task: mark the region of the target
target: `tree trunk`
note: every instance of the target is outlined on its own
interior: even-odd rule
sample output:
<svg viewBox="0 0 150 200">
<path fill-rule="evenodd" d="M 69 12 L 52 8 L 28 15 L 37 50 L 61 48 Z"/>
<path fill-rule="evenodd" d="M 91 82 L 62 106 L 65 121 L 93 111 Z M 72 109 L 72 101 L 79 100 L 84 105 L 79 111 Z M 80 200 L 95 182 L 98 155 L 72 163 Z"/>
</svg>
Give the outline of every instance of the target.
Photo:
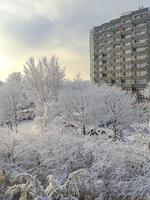
<svg viewBox="0 0 150 200">
<path fill-rule="evenodd" d="M 116 124 L 113 124 L 114 137 L 114 141 L 118 140 L 119 138 L 117 126 Z"/>
<path fill-rule="evenodd" d="M 86 135 L 86 131 L 85 124 L 83 124 L 83 135 Z"/>
<path fill-rule="evenodd" d="M 17 113 L 15 111 L 15 124 L 16 134 L 18 131 L 18 124 L 17 117 Z"/>
<path fill-rule="evenodd" d="M 11 130 L 13 129 L 12 122 L 9 122 L 10 131 Z"/>
</svg>

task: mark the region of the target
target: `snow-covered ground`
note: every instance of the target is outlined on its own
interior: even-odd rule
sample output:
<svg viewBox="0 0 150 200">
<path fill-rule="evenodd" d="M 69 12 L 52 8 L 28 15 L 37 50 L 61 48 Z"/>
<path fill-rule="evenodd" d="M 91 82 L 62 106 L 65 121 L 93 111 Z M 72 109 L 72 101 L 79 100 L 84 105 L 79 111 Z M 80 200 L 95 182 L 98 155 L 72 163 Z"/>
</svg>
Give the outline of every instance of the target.
<svg viewBox="0 0 150 200">
<path fill-rule="evenodd" d="M 35 121 L 33 120 L 25 120 L 27 121 L 23 121 L 19 123 L 18 128 L 18 132 L 30 131 L 31 130 L 35 127 Z"/>
<path fill-rule="evenodd" d="M 28 120 L 20 122 L 19 123 L 17 129 L 18 129 L 18 133 L 20 133 L 20 134 L 29 132 L 34 129 L 35 125 L 35 121 L 33 120 Z M 12 129 L 14 130 L 10 130 L 7 126 L 6 124 L 5 126 L 0 128 L 2 130 L 3 130 L 7 131 L 7 129 L 10 133 L 15 131 L 15 128 Z"/>
</svg>

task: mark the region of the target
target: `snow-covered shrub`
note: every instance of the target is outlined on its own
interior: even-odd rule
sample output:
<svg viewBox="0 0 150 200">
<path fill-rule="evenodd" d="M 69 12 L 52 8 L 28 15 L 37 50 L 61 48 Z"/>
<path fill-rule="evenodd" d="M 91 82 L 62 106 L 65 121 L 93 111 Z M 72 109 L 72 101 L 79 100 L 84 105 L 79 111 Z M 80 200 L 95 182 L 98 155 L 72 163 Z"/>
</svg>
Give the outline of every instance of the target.
<svg viewBox="0 0 150 200">
<path fill-rule="evenodd" d="M 51 126 L 51 131 L 47 131 L 46 133 L 41 135 L 41 142 L 44 141 L 45 148 L 41 149 L 41 165 L 43 165 L 51 169 L 61 168 L 62 166 L 66 166 L 69 171 L 74 171 L 81 168 L 84 168 L 86 164 L 84 163 L 88 162 L 82 153 L 84 138 L 80 136 L 74 135 L 71 133 L 65 134 L 61 128 L 59 130 L 59 127 L 55 128 L 55 130 L 53 129 L 54 127 Z"/>
<path fill-rule="evenodd" d="M 57 181 L 57 179 L 56 181 L 52 175 L 50 175 L 47 177 L 47 181 L 48 185 L 45 190 L 46 193 L 50 198 L 55 199 L 60 199 L 61 197 L 61 191 L 62 189 L 60 185 Z"/>
<path fill-rule="evenodd" d="M 82 199 L 87 200 L 92 198 L 93 196 L 94 198 L 94 194 L 97 195 L 99 194 L 99 190 L 101 190 L 102 186 L 102 181 L 100 182 L 96 181 L 98 182 L 95 183 L 91 181 L 90 173 L 85 169 L 81 169 L 79 170 L 78 170 L 69 174 L 68 179 L 63 185 L 61 185 L 55 180 L 53 176 L 51 176 L 51 175 L 47 177 L 48 183 L 48 185 L 45 190 L 47 194 L 50 198 L 54 200 L 58 199 L 62 200 L 67 199 L 75 200 L 73 199 Z"/>
<path fill-rule="evenodd" d="M 78 198 L 71 196 L 67 197 L 63 197 L 59 200 L 80 200 Z"/>
<path fill-rule="evenodd" d="M 47 197 L 43 197 L 39 196 L 34 200 L 53 200 Z"/>
<path fill-rule="evenodd" d="M 64 194 L 64 196 L 70 196 L 68 195 L 74 196 L 78 198 L 81 198 L 88 190 L 89 192 L 90 176 L 89 172 L 85 169 L 81 169 L 79 170 L 74 172 L 70 174 L 67 181 L 63 186 L 62 190 Z"/>
<path fill-rule="evenodd" d="M 3 199 L 4 197 L 5 192 L 7 187 L 9 183 L 9 177 L 7 173 L 6 174 L 5 170 L 0 170 L 0 199 Z"/>
<path fill-rule="evenodd" d="M 15 154 L 15 150 L 17 143 L 17 139 L 15 134 L 11 134 L 11 133 L 7 131 L 9 130 L 3 130 L 1 127 L 0 134 L 1 143 L 0 146 L 0 159 L 1 159 L 6 162 L 13 162 L 14 160 Z"/>
<path fill-rule="evenodd" d="M 99 199 L 103 200 L 125 198 L 136 200 L 142 198 L 146 198 L 150 193 L 149 181 L 150 175 L 149 171 L 150 165 L 150 141 L 148 132 L 144 134 L 144 125 L 132 125 L 139 120 L 137 113 L 139 112 L 135 103 L 135 99 L 119 89 L 115 87 L 110 87 L 103 85 L 101 87 L 93 86 L 89 83 L 79 80 L 64 88 L 64 93 L 59 93 L 59 97 L 55 101 L 46 95 L 46 103 L 43 98 L 42 115 L 37 120 L 39 123 L 36 129 L 15 133 L 2 128 L 0 132 L 1 145 L 0 150 L 0 167 L 6 170 L 13 180 L 7 192 L 11 199 L 20 198 L 28 199 L 28 197 L 35 200 L 45 198 L 55 200 L 77 200 Z M 122 137 L 120 130 L 126 130 Z M 129 135 L 129 124 L 132 128 Z M 121 138 L 121 140 L 116 140 L 116 138 Z M 44 86 L 48 89 L 47 85 Z"/>
<path fill-rule="evenodd" d="M 7 168 L 12 177 L 16 173 L 12 171 L 26 171 L 37 176 L 42 183 L 43 187 L 33 178 L 35 177 L 26 174 L 24 175 L 18 175 L 13 179 L 12 186 L 8 189 L 8 193 L 14 197 L 21 191 L 23 196 L 28 195 L 35 198 L 44 196 L 53 200 L 60 198 L 76 198 L 80 200 L 81 196 L 88 195 L 87 199 L 91 197 L 94 199 L 98 197 L 102 200 L 122 198 L 127 198 L 135 200 L 139 197 L 143 198 L 150 193 L 149 188 L 149 181 L 150 175 L 149 171 L 150 165 L 149 146 L 149 135 L 138 134 L 128 135 L 126 140 L 114 141 L 112 137 L 113 131 L 109 129 L 103 129 L 106 133 L 92 136 L 88 135 L 85 136 L 81 135 L 67 134 L 61 126 L 55 127 L 55 125 L 51 127 L 51 130 L 43 131 L 43 132 L 36 130 L 23 135 L 17 142 L 14 153 L 15 163 L 4 163 L 0 166 Z M 46 175 L 51 174 L 54 176 L 48 176 L 48 186 L 46 183 Z M 6 166 L 14 166 L 14 170 Z M 35 151 L 35 154 L 29 154 Z"/>
<path fill-rule="evenodd" d="M 34 177 L 28 174 L 19 174 L 13 178 L 12 183 L 13 185 L 9 187 L 7 191 L 6 192 L 6 196 L 8 196 L 13 200 L 16 198 L 18 198 L 20 200 L 29 200 L 29 199 L 33 200 L 38 196 L 46 196 L 46 195 L 43 188 L 38 180 Z"/>
<path fill-rule="evenodd" d="M 99 199 L 105 200 L 110 198 L 114 199 L 121 198 L 125 198 L 134 199 L 143 198 L 150 193 L 149 186 L 149 175 L 150 177 L 149 169 L 150 165 L 149 158 L 150 160 L 149 153 L 149 148 L 148 143 L 149 145 L 148 137 L 147 140 L 144 136 L 140 135 L 133 139 L 127 141 L 129 142 L 121 142 L 123 141 L 114 142 L 111 140 L 103 140 L 103 141 L 99 138 L 93 138 L 87 142 L 85 144 L 86 151 L 92 152 L 93 158 L 93 166 L 91 169 L 93 177 L 97 180 L 104 180 L 105 186 L 102 191 L 100 195 Z"/>
</svg>

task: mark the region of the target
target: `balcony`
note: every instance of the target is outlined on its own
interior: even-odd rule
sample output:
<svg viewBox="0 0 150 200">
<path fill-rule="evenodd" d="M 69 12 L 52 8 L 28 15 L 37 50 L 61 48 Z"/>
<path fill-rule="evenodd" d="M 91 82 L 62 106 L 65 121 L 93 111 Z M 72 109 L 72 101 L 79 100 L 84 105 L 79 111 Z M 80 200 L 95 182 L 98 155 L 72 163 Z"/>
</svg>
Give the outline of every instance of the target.
<svg viewBox="0 0 150 200">
<path fill-rule="evenodd" d="M 132 32 L 132 36 L 134 37 L 144 35 L 146 34 L 146 30 L 141 30 L 143 31 L 136 31 Z"/>
<path fill-rule="evenodd" d="M 144 23 L 147 19 L 147 16 L 143 17 L 139 16 L 139 17 L 134 18 L 136 17 L 132 18 L 132 23 L 134 24 L 138 23 L 136 24 L 140 23 Z"/>
<path fill-rule="evenodd" d="M 147 27 L 147 23 L 141 23 L 143 24 L 134 25 L 131 27 L 135 30 L 139 30 L 144 29 Z"/>
<path fill-rule="evenodd" d="M 142 52 L 147 51 L 147 48 L 145 47 L 143 48 L 137 48 L 136 52 Z"/>
<path fill-rule="evenodd" d="M 144 47 L 146 48 L 148 44 L 147 45 L 147 40 L 140 42 L 132 42 L 132 46 L 133 48 Z"/>
<path fill-rule="evenodd" d="M 135 66 L 139 69 L 143 69 L 147 67 L 147 63 L 140 63 Z"/>
</svg>

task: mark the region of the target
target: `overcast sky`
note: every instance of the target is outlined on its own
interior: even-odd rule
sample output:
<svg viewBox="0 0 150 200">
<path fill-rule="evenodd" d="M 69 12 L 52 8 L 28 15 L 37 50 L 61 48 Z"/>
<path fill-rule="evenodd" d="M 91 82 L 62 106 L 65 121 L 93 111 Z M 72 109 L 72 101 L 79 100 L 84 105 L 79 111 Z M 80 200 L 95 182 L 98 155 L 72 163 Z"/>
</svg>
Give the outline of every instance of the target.
<svg viewBox="0 0 150 200">
<path fill-rule="evenodd" d="M 25 61 L 31 56 L 38 58 L 44 56 L 50 56 L 54 54 L 59 57 L 62 65 L 66 68 L 67 78 L 73 78 L 76 74 L 81 73 L 82 78 L 89 79 L 89 40 L 88 42 L 90 28 L 96 25 L 106 22 L 111 19 L 119 17 L 121 13 L 132 10 L 136 10 L 140 4 L 150 8 L 150 0 L 0 0 L 0 79 L 4 81 L 9 74 L 15 71 L 22 71 Z"/>
</svg>

